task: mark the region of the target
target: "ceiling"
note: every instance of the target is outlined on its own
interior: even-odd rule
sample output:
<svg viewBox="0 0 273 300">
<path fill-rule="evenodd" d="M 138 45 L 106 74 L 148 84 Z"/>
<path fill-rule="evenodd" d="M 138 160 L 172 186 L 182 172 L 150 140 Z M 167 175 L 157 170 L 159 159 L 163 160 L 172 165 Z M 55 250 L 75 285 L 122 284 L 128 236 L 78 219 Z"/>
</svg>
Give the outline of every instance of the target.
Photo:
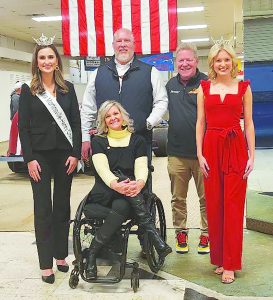
<svg viewBox="0 0 273 300">
<path fill-rule="evenodd" d="M 30 42 L 33 42 L 32 37 L 38 37 L 43 33 L 49 36 L 56 35 L 56 43 L 62 45 L 61 28 L 61 21 L 49 22 L 36 22 L 31 19 L 31 15 L 36 15 L 55 16 L 60 15 L 60 0 L 0 0 L 0 35 L 6 36 Z M 191 13 L 178 13 L 178 25 L 193 25 L 206 24 L 209 26 L 205 29 L 183 30 L 178 30 L 178 41 L 183 39 L 209 37 L 210 38 L 218 39 L 222 36 L 230 39 L 234 34 L 235 23 L 242 23 L 242 0 L 177 0 L 177 7 L 205 6 L 204 11 Z M 210 47 L 212 41 L 196 43 L 199 49 Z"/>
</svg>

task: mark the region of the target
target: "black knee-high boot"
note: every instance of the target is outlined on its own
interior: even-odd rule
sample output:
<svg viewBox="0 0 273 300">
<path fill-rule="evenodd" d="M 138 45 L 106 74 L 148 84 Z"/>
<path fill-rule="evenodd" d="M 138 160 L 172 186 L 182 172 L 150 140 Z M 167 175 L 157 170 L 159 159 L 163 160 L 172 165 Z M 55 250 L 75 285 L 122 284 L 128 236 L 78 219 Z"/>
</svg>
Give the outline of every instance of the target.
<svg viewBox="0 0 273 300">
<path fill-rule="evenodd" d="M 172 251 L 171 247 L 167 245 L 163 239 L 161 237 L 155 226 L 151 216 L 148 211 L 145 205 L 145 203 L 141 195 L 136 197 L 128 198 L 132 207 L 133 207 L 135 213 L 138 219 L 139 225 L 141 227 L 147 232 L 148 232 L 150 238 L 159 255 L 159 256 L 164 257 L 171 253 Z"/>
<path fill-rule="evenodd" d="M 125 221 L 126 217 L 122 216 L 115 212 L 116 211 L 111 210 L 109 214 L 105 220 L 103 224 L 97 231 L 91 243 L 89 250 L 89 256 L 87 257 L 86 270 L 86 278 L 89 279 L 96 279 L 97 275 L 97 273 L 96 258 L 99 251 L 102 247 L 104 245 L 108 242 L 115 233 L 121 226 L 124 221 Z"/>
</svg>

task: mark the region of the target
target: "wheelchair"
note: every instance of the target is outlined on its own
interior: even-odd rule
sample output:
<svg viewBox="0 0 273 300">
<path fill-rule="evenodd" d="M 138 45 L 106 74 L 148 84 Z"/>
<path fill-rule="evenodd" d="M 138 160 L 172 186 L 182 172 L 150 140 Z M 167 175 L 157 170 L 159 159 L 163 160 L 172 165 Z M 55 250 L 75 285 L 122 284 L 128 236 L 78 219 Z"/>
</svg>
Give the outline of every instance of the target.
<svg viewBox="0 0 273 300">
<path fill-rule="evenodd" d="M 91 243 L 92 239 L 95 234 L 97 229 L 103 224 L 103 218 L 94 216 L 90 216 L 86 217 L 84 213 L 84 208 L 88 199 L 89 193 L 81 202 L 78 207 L 75 215 L 75 219 L 70 222 L 73 223 L 73 248 L 75 259 L 73 262 L 74 267 L 70 274 L 69 285 L 72 289 L 76 288 L 79 282 L 79 277 L 81 277 L 84 281 L 92 283 L 104 283 L 108 284 L 120 282 L 124 277 L 126 268 L 131 268 L 131 287 L 135 293 L 139 287 L 139 279 L 140 277 L 139 266 L 137 262 L 127 263 L 127 251 L 129 235 L 132 234 L 138 234 L 138 229 L 133 229 L 137 224 L 134 218 L 130 219 L 123 223 L 118 236 L 115 240 L 119 242 L 114 245 L 108 245 L 103 248 L 98 258 L 97 265 L 102 266 L 108 263 L 115 269 L 115 272 L 109 272 L 106 276 L 100 276 L 99 273 L 97 278 L 90 280 L 85 277 L 85 271 L 86 259 L 88 255 L 88 250 Z M 153 193 L 147 192 L 143 194 L 145 202 L 153 218 L 156 228 L 159 232 L 162 238 L 166 241 L 166 223 L 164 210 L 161 200 Z M 144 232 L 144 242 L 143 246 L 146 256 L 148 264 L 152 272 L 156 273 L 160 270 L 164 263 L 165 258 L 159 256 L 149 238 L 147 233 Z"/>
</svg>

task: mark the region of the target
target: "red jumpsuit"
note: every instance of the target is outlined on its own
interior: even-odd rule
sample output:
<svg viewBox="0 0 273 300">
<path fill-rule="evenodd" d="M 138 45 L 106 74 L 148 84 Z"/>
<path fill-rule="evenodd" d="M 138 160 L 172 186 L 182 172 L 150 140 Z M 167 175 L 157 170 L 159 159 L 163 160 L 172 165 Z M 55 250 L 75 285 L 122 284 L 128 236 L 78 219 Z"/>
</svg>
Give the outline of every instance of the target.
<svg viewBox="0 0 273 300">
<path fill-rule="evenodd" d="M 227 270 L 241 270 L 244 207 L 247 181 L 243 177 L 248 157 L 247 146 L 245 138 L 240 126 L 240 118 L 242 111 L 242 104 L 243 96 L 250 81 L 238 82 L 238 94 L 227 94 L 222 102 L 219 94 L 210 94 L 210 81 L 201 81 L 204 94 L 204 105 L 206 120 L 206 130 L 203 145 L 203 155 L 207 161 L 209 168 L 209 173 L 208 178 L 204 180 L 210 243 L 210 251 L 211 263 L 218 266 L 222 266 Z"/>
</svg>

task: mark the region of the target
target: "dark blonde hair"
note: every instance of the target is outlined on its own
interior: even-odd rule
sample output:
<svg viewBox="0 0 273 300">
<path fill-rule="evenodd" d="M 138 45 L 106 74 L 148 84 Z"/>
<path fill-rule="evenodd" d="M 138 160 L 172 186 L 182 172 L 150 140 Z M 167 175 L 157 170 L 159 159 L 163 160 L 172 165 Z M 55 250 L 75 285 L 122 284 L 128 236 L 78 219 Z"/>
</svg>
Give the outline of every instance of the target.
<svg viewBox="0 0 273 300">
<path fill-rule="evenodd" d="M 176 52 L 176 58 L 179 52 L 184 50 L 188 50 L 192 51 L 192 54 L 193 52 L 195 58 L 196 58 L 197 61 L 198 59 L 197 48 L 195 44 L 191 43 L 189 43 L 181 42 L 183 43 L 179 44 L 177 48 L 175 54 Z"/>
<path fill-rule="evenodd" d="M 103 103 L 102 104 L 99 109 L 97 119 L 97 128 L 98 134 L 105 134 L 108 132 L 108 128 L 106 124 L 105 119 L 107 112 L 114 106 L 119 110 L 123 119 L 123 124 L 125 127 L 126 125 L 129 132 L 134 132 L 133 121 L 130 117 L 129 114 L 123 107 L 120 103 L 114 100 L 108 100 Z"/>
<path fill-rule="evenodd" d="M 216 79 L 217 75 L 215 71 L 213 66 L 214 64 L 214 60 L 215 58 L 221 50 L 224 50 L 225 51 L 231 56 L 232 60 L 232 67 L 231 74 L 232 78 L 236 78 L 236 77 L 238 73 L 238 65 L 237 61 L 236 54 L 232 46 L 228 44 L 214 44 L 216 45 L 212 46 L 209 52 L 208 57 L 208 61 L 209 67 L 208 76 L 211 80 Z"/>
<path fill-rule="evenodd" d="M 63 67 L 60 55 L 59 54 L 56 47 L 53 44 L 45 46 L 41 45 L 37 45 L 35 46 L 32 58 L 32 75 L 33 77 L 30 84 L 30 90 L 33 95 L 38 94 L 45 92 L 45 90 L 43 86 L 39 68 L 38 67 L 38 54 L 41 49 L 49 48 L 53 50 L 56 56 L 58 63 L 58 67 L 59 68 L 54 71 L 54 78 L 56 86 L 57 89 L 62 93 L 68 93 L 68 88 L 66 84 L 62 73 L 63 71 Z"/>
</svg>

